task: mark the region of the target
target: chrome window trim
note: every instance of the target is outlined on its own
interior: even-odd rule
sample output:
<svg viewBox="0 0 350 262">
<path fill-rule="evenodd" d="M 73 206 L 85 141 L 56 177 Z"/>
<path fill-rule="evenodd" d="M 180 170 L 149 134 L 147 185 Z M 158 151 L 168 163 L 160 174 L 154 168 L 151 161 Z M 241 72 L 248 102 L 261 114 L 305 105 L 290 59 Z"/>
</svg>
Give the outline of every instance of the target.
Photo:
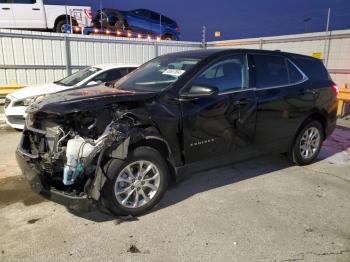
<svg viewBox="0 0 350 262">
<path fill-rule="evenodd" d="M 224 95 L 236 93 L 248 91 L 254 91 L 258 88 L 243 88 L 243 89 L 228 91 L 222 92 L 217 94 L 220 95 Z"/>
<path fill-rule="evenodd" d="M 288 58 L 285 58 L 300 72 L 302 76 L 302 79 L 296 82 L 291 83 L 284 85 L 273 86 L 261 88 L 256 88 L 256 90 L 266 90 L 278 88 L 287 87 L 297 85 L 305 82 L 309 80 L 309 79 L 299 67 L 293 62 Z"/>
<path fill-rule="evenodd" d="M 239 92 L 255 90 L 255 91 L 266 90 L 274 89 L 279 88 L 287 87 L 297 85 L 305 82 L 309 80 L 309 79 L 303 71 L 292 61 L 288 58 L 289 57 L 274 55 L 276 56 L 285 58 L 289 62 L 295 67 L 302 76 L 302 79 L 296 82 L 285 84 L 287 85 L 282 85 L 272 86 L 260 88 L 255 87 L 249 88 L 245 88 L 238 90 L 234 90 L 225 92 L 221 92 L 217 95 L 222 95 L 231 94 Z"/>
<path fill-rule="evenodd" d="M 309 79 L 305 73 L 291 60 L 288 57 L 279 55 L 259 54 L 260 55 L 276 56 L 284 58 L 294 66 L 299 72 L 302 76 L 302 79 L 296 82 L 286 84 L 286 85 L 271 86 L 262 88 L 253 87 L 247 88 L 243 87 L 242 89 L 229 91 L 221 92 L 218 93 L 218 97 L 220 95 L 234 94 L 235 93 L 249 91 L 256 91 L 273 89 L 287 87 L 297 85 L 305 82 L 309 80 Z M 253 54 L 254 53 L 247 53 L 245 55 Z M 237 53 L 240 54 L 245 54 L 243 53 Z"/>
</svg>

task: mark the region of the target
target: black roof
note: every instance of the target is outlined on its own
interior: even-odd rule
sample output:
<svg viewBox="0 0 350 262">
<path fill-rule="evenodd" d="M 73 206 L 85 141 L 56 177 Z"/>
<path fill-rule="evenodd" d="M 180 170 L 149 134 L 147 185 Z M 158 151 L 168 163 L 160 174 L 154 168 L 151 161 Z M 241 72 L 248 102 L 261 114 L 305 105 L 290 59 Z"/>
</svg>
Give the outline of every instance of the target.
<svg viewBox="0 0 350 262">
<path fill-rule="evenodd" d="M 277 54 L 282 55 L 288 57 L 296 57 L 294 56 L 309 58 L 314 58 L 312 57 L 299 54 L 284 52 L 277 50 L 273 50 L 251 49 L 241 49 L 217 48 L 213 48 L 211 49 L 200 49 L 185 51 L 168 54 L 170 56 L 188 57 L 195 58 L 205 58 L 210 56 L 214 56 L 227 54 L 234 53 L 238 53 L 242 52 L 247 53 L 268 54 Z"/>
</svg>

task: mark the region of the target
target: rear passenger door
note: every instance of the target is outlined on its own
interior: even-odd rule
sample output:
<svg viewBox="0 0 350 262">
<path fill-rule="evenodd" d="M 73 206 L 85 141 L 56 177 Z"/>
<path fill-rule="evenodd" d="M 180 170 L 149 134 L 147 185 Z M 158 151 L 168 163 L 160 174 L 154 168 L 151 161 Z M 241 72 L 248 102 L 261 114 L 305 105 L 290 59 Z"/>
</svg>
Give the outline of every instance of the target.
<svg viewBox="0 0 350 262">
<path fill-rule="evenodd" d="M 297 130 L 303 117 L 311 110 L 314 105 L 315 99 L 314 95 L 309 90 L 310 84 L 307 80 L 307 78 L 291 60 L 281 55 L 251 54 L 251 66 L 253 70 L 254 84 L 256 88 L 256 96 L 258 104 L 257 113 L 255 145 L 262 151 L 277 151 L 282 152 L 288 149 L 289 145 Z"/>
<path fill-rule="evenodd" d="M 150 11 L 142 9 L 138 9 L 140 10 L 135 10 L 131 12 L 132 16 L 132 18 L 127 21 L 130 28 L 140 32 L 146 33 L 150 32 L 152 28 L 151 17 L 150 18 L 151 14 Z"/>
<path fill-rule="evenodd" d="M 23 28 L 23 29 L 27 28 L 42 29 L 47 27 L 44 7 L 42 1 L 32 0 L 13 0 L 13 12 L 15 23 L 17 28 Z"/>
<path fill-rule="evenodd" d="M 151 12 L 151 20 L 152 32 L 157 35 L 162 35 L 162 28 L 161 19 L 161 15 L 155 12 Z"/>
</svg>

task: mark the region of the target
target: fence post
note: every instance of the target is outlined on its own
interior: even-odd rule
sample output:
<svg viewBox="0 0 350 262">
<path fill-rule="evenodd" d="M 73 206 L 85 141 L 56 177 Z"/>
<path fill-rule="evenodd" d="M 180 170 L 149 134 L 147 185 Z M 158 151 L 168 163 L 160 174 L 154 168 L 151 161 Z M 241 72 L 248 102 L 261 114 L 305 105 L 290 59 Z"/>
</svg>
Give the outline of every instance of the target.
<svg viewBox="0 0 350 262">
<path fill-rule="evenodd" d="M 327 47 L 325 55 L 325 65 L 327 69 L 328 67 L 329 57 L 330 53 L 331 41 L 332 31 L 330 31 L 327 33 L 327 37 L 326 39 L 327 43 Z"/>
<path fill-rule="evenodd" d="M 201 46 L 202 48 L 206 48 L 207 47 L 206 36 L 206 26 L 203 26 L 202 31 L 202 37 Z"/>
<path fill-rule="evenodd" d="M 263 39 L 260 39 L 259 42 L 259 49 L 263 49 Z"/>
<path fill-rule="evenodd" d="M 158 50 L 159 47 L 157 41 L 154 41 L 154 46 L 155 50 L 154 54 L 155 52 L 155 57 L 158 57 L 159 55 L 159 48 Z"/>
<path fill-rule="evenodd" d="M 65 54 L 66 72 L 67 76 L 71 74 L 71 56 L 70 49 L 69 40 L 67 36 L 67 35 L 64 36 L 65 48 Z"/>
</svg>

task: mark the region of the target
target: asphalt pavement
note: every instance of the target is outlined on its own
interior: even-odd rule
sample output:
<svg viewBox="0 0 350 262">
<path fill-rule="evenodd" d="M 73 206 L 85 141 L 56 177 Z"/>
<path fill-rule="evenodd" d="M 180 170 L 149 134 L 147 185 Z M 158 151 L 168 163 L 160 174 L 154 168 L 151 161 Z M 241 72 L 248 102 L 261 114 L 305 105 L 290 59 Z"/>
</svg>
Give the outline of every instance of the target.
<svg viewBox="0 0 350 262">
<path fill-rule="evenodd" d="M 306 167 L 291 166 L 284 156 L 278 155 L 267 156 L 221 168 L 195 174 L 190 174 L 187 180 L 171 187 L 157 208 L 148 214 L 137 218 L 117 218 L 97 210 L 89 212 L 73 212 L 58 204 L 50 202 L 31 192 L 15 163 L 14 154 L 20 135 L 18 131 L 0 131 L 0 261 L 256 261 L 350 261 L 350 128 L 338 127 L 332 136 L 325 142 L 318 161 Z"/>
</svg>

